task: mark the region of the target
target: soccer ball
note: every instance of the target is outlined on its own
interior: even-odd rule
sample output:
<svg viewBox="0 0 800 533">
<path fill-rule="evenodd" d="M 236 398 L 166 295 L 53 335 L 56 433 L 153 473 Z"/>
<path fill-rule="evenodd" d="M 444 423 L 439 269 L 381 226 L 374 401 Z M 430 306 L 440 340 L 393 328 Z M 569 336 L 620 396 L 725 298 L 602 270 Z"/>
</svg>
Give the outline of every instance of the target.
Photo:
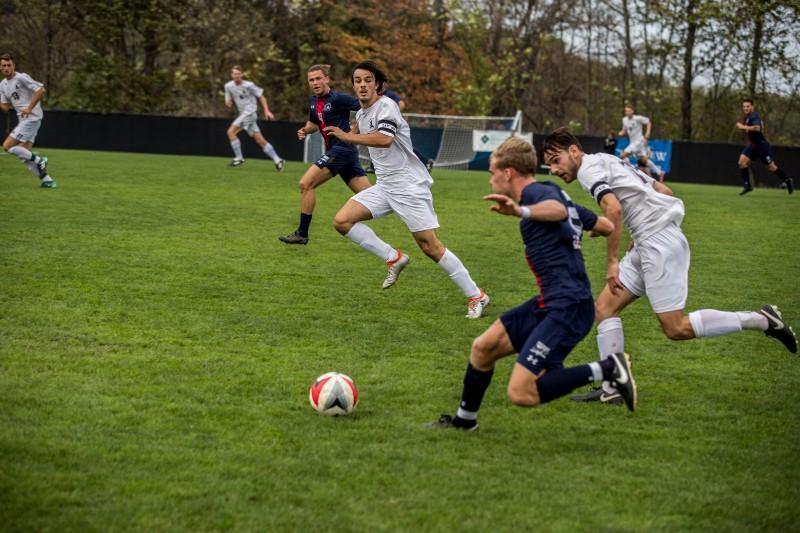
<svg viewBox="0 0 800 533">
<path fill-rule="evenodd" d="M 333 416 L 350 414 L 356 407 L 358 403 L 358 391 L 353 381 L 349 376 L 335 372 L 329 372 L 318 377 L 309 390 L 309 400 L 313 408 L 321 415 Z"/>
</svg>

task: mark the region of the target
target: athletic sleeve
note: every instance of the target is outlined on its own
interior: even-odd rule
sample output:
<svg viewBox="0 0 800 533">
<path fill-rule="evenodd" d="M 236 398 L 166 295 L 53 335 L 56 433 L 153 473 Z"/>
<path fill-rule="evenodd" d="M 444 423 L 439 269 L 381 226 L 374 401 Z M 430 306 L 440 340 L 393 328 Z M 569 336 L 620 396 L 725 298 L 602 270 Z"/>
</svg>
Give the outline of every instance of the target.
<svg viewBox="0 0 800 533">
<path fill-rule="evenodd" d="M 380 107 L 376 117 L 376 131 L 381 133 L 390 137 L 395 137 L 402 117 L 401 117 L 398 106 L 388 99 L 381 99 L 379 102 Z"/>
<path fill-rule="evenodd" d="M 22 85 L 28 89 L 33 92 L 44 86 L 43 84 L 39 82 L 34 80 L 27 74 L 19 73 L 19 81 Z"/>
<path fill-rule="evenodd" d="M 567 206 L 567 201 L 560 193 L 561 189 L 556 186 L 552 186 L 546 185 L 550 182 L 543 182 L 534 184 L 523 189 L 520 200 L 519 205 L 524 206 L 532 206 L 538 203 L 548 200 L 555 200 Z"/>
<path fill-rule="evenodd" d="M 648 125 L 650 123 L 650 119 L 648 117 L 644 116 L 637 116 L 636 118 L 638 123 L 644 126 Z"/>
<path fill-rule="evenodd" d="M 585 156 L 583 163 L 578 171 L 577 178 L 584 190 L 590 193 L 598 204 L 605 195 L 613 192 L 608 182 L 609 172 L 604 161 L 599 157 Z"/>
<path fill-rule="evenodd" d="M 578 214 L 580 220 L 585 231 L 591 231 L 597 223 L 598 217 L 595 213 L 581 205 L 573 204 Z"/>
<path fill-rule="evenodd" d="M 249 89 L 250 93 L 254 95 L 257 98 L 262 96 L 263 94 L 263 89 L 255 84 L 254 83 L 250 85 Z"/>
</svg>

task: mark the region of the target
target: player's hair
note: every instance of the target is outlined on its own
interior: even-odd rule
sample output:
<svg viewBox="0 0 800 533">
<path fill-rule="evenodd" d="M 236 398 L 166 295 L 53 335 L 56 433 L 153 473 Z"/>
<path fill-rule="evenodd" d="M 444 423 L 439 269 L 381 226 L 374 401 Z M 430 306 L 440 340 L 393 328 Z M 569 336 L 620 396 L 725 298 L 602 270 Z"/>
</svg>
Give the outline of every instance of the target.
<svg viewBox="0 0 800 533">
<path fill-rule="evenodd" d="M 315 64 L 308 68 L 307 73 L 310 73 L 316 71 L 322 71 L 323 74 L 327 77 L 329 76 L 329 72 L 331 67 L 331 65 L 325 64 Z"/>
<path fill-rule="evenodd" d="M 530 175 L 535 174 L 538 162 L 535 148 L 528 142 L 518 137 L 512 136 L 507 139 L 493 151 L 491 157 L 494 164 L 498 169 L 512 168 L 524 175 Z"/>
<path fill-rule="evenodd" d="M 752 105 L 754 105 L 754 103 L 752 99 L 748 97 L 747 98 L 743 98 L 742 103 L 749 103 Z"/>
<path fill-rule="evenodd" d="M 384 72 L 372 61 L 362 61 L 355 66 L 353 70 L 353 75 L 351 76 L 351 80 L 354 84 L 354 71 L 360 69 L 370 71 L 375 77 L 377 88 L 377 93 L 381 95 L 384 91 L 384 86 L 388 81 L 388 79 Z"/>
<path fill-rule="evenodd" d="M 13 62 L 14 60 L 12 55 L 7 53 L 0 55 L 0 60 L 12 61 Z"/>
<path fill-rule="evenodd" d="M 560 127 L 545 137 L 542 146 L 542 151 L 543 155 L 553 152 L 567 150 L 570 146 L 575 145 L 580 149 L 583 150 L 582 146 L 576 137 L 565 127 Z"/>
</svg>

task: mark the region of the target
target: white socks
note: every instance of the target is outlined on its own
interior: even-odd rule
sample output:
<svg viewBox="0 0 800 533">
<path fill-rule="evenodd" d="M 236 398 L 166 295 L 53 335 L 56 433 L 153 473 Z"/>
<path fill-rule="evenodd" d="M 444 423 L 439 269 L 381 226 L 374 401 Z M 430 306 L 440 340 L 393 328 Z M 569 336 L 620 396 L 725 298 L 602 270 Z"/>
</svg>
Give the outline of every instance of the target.
<svg viewBox="0 0 800 533">
<path fill-rule="evenodd" d="M 240 141 L 237 137 L 236 139 L 230 141 L 230 144 L 233 150 L 235 158 L 236 159 L 242 160 L 243 158 Z"/>
<path fill-rule="evenodd" d="M 8 152 L 18 157 L 25 165 L 32 174 L 38 178 L 40 177 L 40 172 L 37 163 L 39 158 L 33 155 L 31 151 L 21 146 L 17 145 L 10 148 Z M 41 179 L 44 181 L 52 181 L 48 174 Z"/>
<path fill-rule="evenodd" d="M 268 141 L 262 150 L 273 162 L 277 164 L 280 160 L 280 158 L 272 145 Z"/>
<path fill-rule="evenodd" d="M 469 273 L 457 256 L 445 248 L 445 252 L 438 264 L 450 277 L 457 286 L 461 289 L 463 294 L 469 298 L 473 298 L 480 295 L 480 290 L 470 276 Z"/>
<path fill-rule="evenodd" d="M 371 253 L 379 257 L 384 261 L 389 261 L 397 257 L 396 251 L 391 246 L 380 239 L 371 228 L 362 223 L 356 223 L 345 236 L 346 237 Z"/>
<path fill-rule="evenodd" d="M 601 360 L 605 360 L 613 353 L 620 353 L 624 352 L 624 334 L 621 319 L 618 317 L 612 317 L 602 321 L 597 327 L 597 336 L 596 338 Z M 603 390 L 609 394 L 615 391 L 608 381 L 603 381 Z"/>
<path fill-rule="evenodd" d="M 658 179 L 662 171 L 662 169 L 650 159 L 649 160 L 648 158 L 647 165 L 649 169 L 653 175 L 652 177 Z"/>
<path fill-rule="evenodd" d="M 689 313 L 689 319 L 696 337 L 714 337 L 736 332 L 746 329 L 765 331 L 768 326 L 767 318 L 756 312 L 728 312 L 709 309 L 705 309 Z"/>
</svg>

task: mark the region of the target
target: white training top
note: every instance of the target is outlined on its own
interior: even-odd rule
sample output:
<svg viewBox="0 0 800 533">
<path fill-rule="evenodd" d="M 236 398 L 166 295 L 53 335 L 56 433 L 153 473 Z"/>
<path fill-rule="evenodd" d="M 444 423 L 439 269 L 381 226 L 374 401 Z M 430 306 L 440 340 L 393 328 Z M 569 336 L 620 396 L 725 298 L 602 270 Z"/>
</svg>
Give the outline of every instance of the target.
<svg viewBox="0 0 800 533">
<path fill-rule="evenodd" d="M 10 79 L 3 78 L 0 82 L 0 102 L 7 104 L 12 104 L 18 115 L 21 110 L 28 106 L 32 99 L 34 92 L 43 86 L 43 84 L 32 79 L 29 75 L 20 72 L 16 72 L 14 77 Z M 40 102 L 36 103 L 29 116 L 41 120 L 43 117 L 43 111 Z"/>
<path fill-rule="evenodd" d="M 360 135 L 376 132 L 395 138 L 393 142 L 388 148 L 367 147 L 375 169 L 377 183 L 381 183 L 389 192 L 403 192 L 408 190 L 409 186 L 424 186 L 429 188 L 433 182 L 431 175 L 413 151 L 409 125 L 403 117 L 396 102 L 385 96 L 381 96 L 375 103 L 368 108 L 359 110 L 356 115 Z"/>
<path fill-rule="evenodd" d="M 258 98 L 263 95 L 263 89 L 259 87 L 252 82 L 247 80 L 242 80 L 242 83 L 238 85 L 232 80 L 225 84 L 224 88 L 226 101 L 230 100 L 234 102 L 240 115 L 257 113 L 258 109 Z"/>
<path fill-rule="evenodd" d="M 628 136 L 630 141 L 630 144 L 633 145 L 643 140 L 643 132 L 642 127 L 650 123 L 649 118 L 641 115 L 634 115 L 630 118 L 624 116 L 622 120 L 622 125 Z"/>
<path fill-rule="evenodd" d="M 635 168 L 628 162 L 609 154 L 585 154 L 578 172 L 577 177 L 582 187 L 594 197 L 599 204 L 601 197 L 610 191 L 616 196 L 622 206 L 624 223 L 628 228 L 635 242 L 643 240 L 673 223 L 680 225 L 685 213 L 683 202 L 678 198 L 657 192 L 653 185 L 654 179 Z"/>
</svg>

